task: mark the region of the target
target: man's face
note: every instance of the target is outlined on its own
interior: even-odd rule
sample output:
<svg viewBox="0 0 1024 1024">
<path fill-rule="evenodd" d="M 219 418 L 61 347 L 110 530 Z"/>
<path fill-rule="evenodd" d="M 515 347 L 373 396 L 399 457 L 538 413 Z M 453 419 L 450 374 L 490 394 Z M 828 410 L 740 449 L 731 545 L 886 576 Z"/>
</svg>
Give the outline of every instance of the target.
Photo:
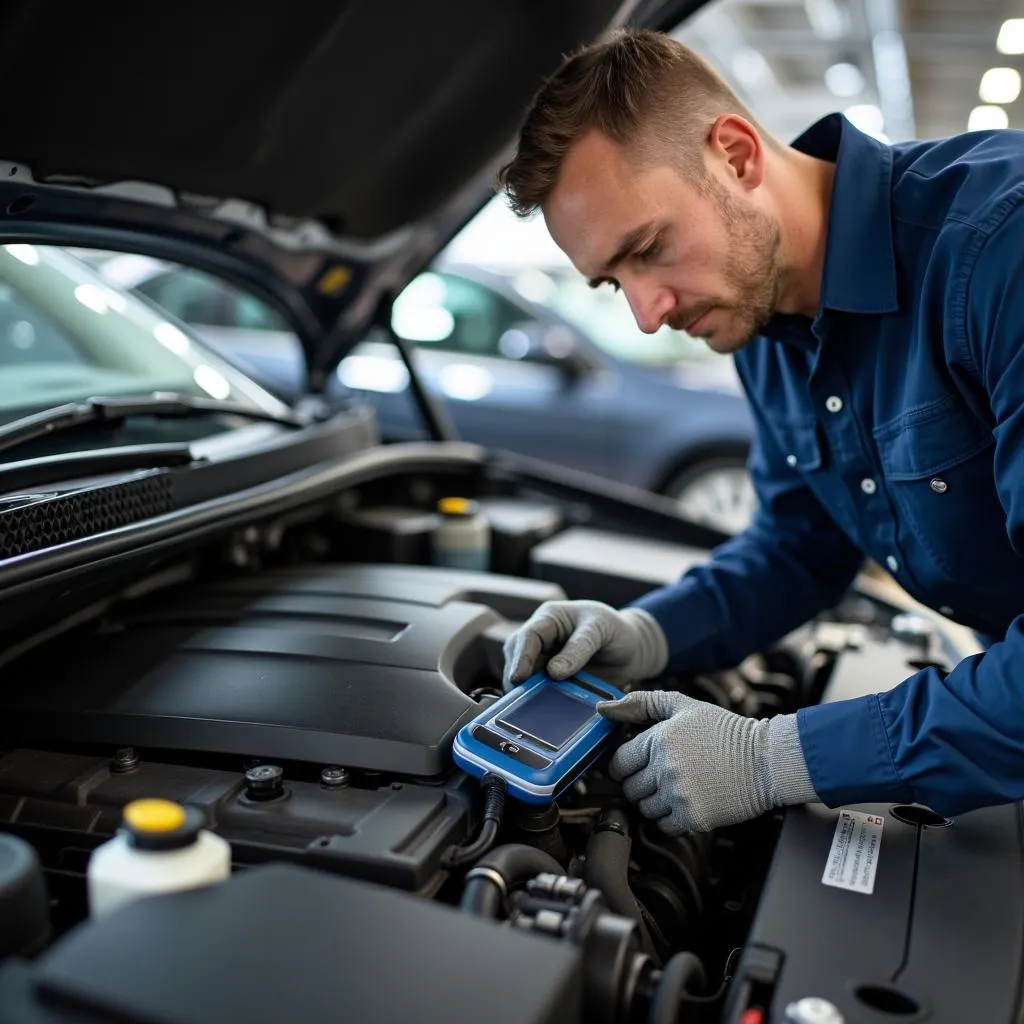
<svg viewBox="0 0 1024 1024">
<path fill-rule="evenodd" d="M 662 165 L 638 170 L 621 147 L 595 131 L 578 141 L 566 155 L 557 184 L 542 209 L 551 236 L 580 272 L 596 285 L 609 282 L 622 288 L 640 329 L 651 334 L 665 324 L 704 339 L 712 350 L 726 354 L 744 347 L 773 314 L 779 296 L 779 226 L 773 217 L 711 175 L 700 187 L 685 180 L 676 169 Z"/>
</svg>

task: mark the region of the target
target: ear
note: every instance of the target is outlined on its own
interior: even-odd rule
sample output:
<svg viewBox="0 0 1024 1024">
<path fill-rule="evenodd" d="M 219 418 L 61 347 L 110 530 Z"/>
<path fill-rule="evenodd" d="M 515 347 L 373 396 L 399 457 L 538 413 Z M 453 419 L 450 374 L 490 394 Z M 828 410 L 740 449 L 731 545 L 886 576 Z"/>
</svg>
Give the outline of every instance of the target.
<svg viewBox="0 0 1024 1024">
<path fill-rule="evenodd" d="M 744 118 L 735 114 L 725 114 L 718 117 L 710 128 L 708 141 L 713 159 L 722 162 L 728 171 L 742 187 L 753 190 L 762 183 L 765 171 L 765 155 L 763 142 L 754 126 Z"/>
</svg>

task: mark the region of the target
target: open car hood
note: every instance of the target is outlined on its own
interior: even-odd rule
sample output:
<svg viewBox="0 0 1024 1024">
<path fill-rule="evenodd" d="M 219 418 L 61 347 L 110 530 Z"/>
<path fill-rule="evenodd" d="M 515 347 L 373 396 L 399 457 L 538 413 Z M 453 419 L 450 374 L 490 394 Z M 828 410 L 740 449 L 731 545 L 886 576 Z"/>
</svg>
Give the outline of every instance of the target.
<svg viewBox="0 0 1024 1024">
<path fill-rule="evenodd" d="M 137 5 L 119 8 L 117 17 L 49 0 L 15 0 L 0 13 L 0 81 L 11 100 L 0 112 L 0 228 L 4 239 L 141 251 L 207 269 L 255 292 L 290 316 L 303 343 L 314 390 L 408 280 L 423 268 L 486 199 L 494 171 L 509 151 L 520 117 L 542 78 L 556 68 L 563 53 L 625 22 L 667 29 L 700 5 L 702 0 L 439 0 L 402 5 L 374 0 L 290 3 L 286 12 L 208 0 L 201 8 Z"/>
</svg>

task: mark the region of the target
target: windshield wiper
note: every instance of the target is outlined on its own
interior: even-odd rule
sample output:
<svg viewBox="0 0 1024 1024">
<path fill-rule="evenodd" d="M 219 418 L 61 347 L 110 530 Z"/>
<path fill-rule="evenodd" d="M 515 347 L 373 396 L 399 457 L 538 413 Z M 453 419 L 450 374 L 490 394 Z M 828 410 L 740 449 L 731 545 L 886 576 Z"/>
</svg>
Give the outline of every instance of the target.
<svg viewBox="0 0 1024 1024">
<path fill-rule="evenodd" d="M 272 413 L 246 404 L 201 398 L 173 393 L 156 392 L 150 395 L 113 398 L 91 398 L 81 403 L 70 403 L 54 407 L 13 421 L 0 427 L 0 453 L 38 439 L 93 424 L 117 424 L 132 416 L 183 417 L 214 414 L 228 414 L 295 427 L 308 425 L 298 416 Z"/>
<path fill-rule="evenodd" d="M 188 444 L 172 443 L 131 446 L 45 456 L 29 460 L 0 464 L 0 494 L 8 494 L 13 491 L 51 485 L 56 481 L 140 470 L 166 469 L 194 464 L 205 460 L 194 457 Z M 0 512 L 4 500 L 0 496 Z"/>
</svg>

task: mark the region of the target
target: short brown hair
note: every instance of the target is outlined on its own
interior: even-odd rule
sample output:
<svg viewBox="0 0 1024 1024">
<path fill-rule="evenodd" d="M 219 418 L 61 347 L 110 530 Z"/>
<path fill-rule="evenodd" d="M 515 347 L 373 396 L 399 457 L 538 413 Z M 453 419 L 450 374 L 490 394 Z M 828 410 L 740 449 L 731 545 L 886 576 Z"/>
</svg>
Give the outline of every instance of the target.
<svg viewBox="0 0 1024 1024">
<path fill-rule="evenodd" d="M 667 35 L 647 30 L 617 30 L 601 41 L 585 47 L 566 57 L 560 69 L 540 88 L 521 128 L 516 155 L 498 173 L 498 187 L 504 190 L 513 212 L 525 218 L 545 201 L 556 182 L 564 158 L 570 147 L 590 130 L 597 129 L 614 142 L 634 148 L 641 162 L 667 159 L 691 180 L 704 181 L 702 150 L 710 126 L 720 114 L 736 112 L 756 125 L 754 117 L 721 76 L 696 53 Z"/>
</svg>

